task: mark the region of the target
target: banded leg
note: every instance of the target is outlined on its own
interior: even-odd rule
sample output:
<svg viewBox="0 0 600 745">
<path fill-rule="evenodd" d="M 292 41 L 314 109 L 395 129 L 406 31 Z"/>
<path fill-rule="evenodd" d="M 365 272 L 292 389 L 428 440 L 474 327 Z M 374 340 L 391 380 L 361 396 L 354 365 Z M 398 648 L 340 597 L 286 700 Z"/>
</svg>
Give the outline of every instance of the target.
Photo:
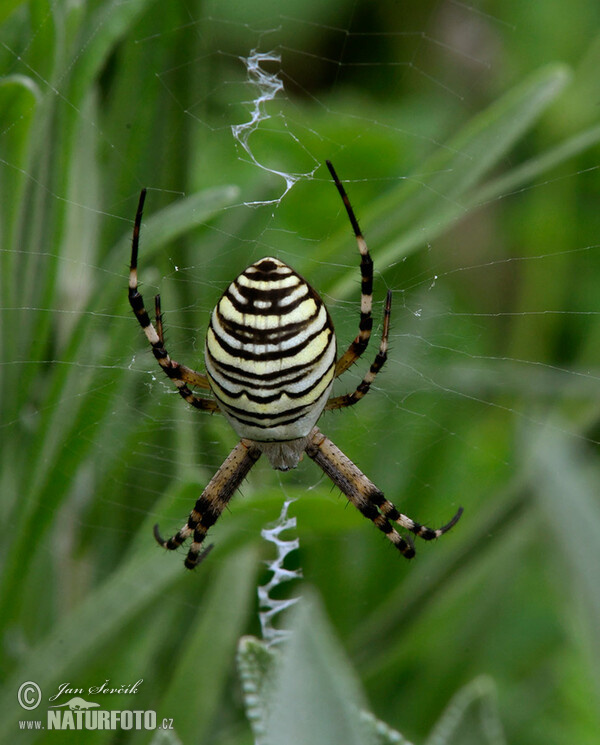
<svg viewBox="0 0 600 745">
<path fill-rule="evenodd" d="M 184 365 L 171 360 L 172 365 L 176 366 L 182 380 L 187 383 L 203 389 L 210 390 L 210 385 L 206 376 Z M 155 295 L 155 313 L 157 334 L 164 347 L 163 326 L 160 295 Z"/>
<path fill-rule="evenodd" d="M 337 409 L 353 405 L 359 401 L 368 393 L 373 382 L 387 359 L 387 354 L 390 316 L 391 312 L 391 308 L 392 292 L 388 291 L 385 305 L 383 326 L 379 350 L 374 360 L 365 376 L 354 392 L 335 397 L 330 398 L 324 408 L 324 410 L 330 410 Z"/>
<path fill-rule="evenodd" d="M 131 257 L 128 295 L 130 304 L 150 344 L 155 357 L 165 373 L 175 384 L 181 396 L 189 403 L 195 407 L 207 411 L 213 412 L 220 411 L 215 401 L 195 396 L 189 388 L 187 383 L 207 389 L 210 387 L 207 378 L 203 375 L 171 359 L 164 345 L 160 296 L 156 296 L 155 303 L 158 332 L 151 322 L 144 305 L 143 296 L 138 292 L 137 273 L 137 265 L 139 241 L 139 236 L 146 192 L 144 188 L 140 195 L 134 226 Z"/>
<path fill-rule="evenodd" d="M 451 521 L 440 529 L 435 530 L 417 523 L 399 512 L 396 508 L 383 494 L 357 467 L 349 458 L 315 427 L 309 435 L 306 452 L 364 516 L 371 520 L 376 526 L 406 558 L 414 558 L 415 552 L 413 544 L 401 536 L 389 522 L 394 522 L 427 541 L 441 536 L 454 526 L 462 514 L 461 507 Z"/>
<path fill-rule="evenodd" d="M 368 345 L 372 327 L 372 314 L 373 263 L 366 243 L 344 187 L 339 179 L 331 162 L 327 160 L 326 164 L 328 168 L 344 204 L 356 238 L 361 258 L 360 268 L 361 272 L 361 306 L 359 326 L 359 332 L 346 351 L 336 362 L 335 376 L 337 377 L 347 370 L 362 354 Z"/>
<path fill-rule="evenodd" d="M 262 453 L 251 441 L 241 440 L 235 447 L 206 487 L 198 499 L 185 525 L 170 539 L 164 541 L 159 532 L 158 525 L 154 525 L 154 535 L 158 543 L 166 549 L 171 550 L 177 549 L 193 534 L 193 538 L 185 562 L 186 568 L 192 569 L 200 563 L 212 546 L 202 552 L 202 545 L 209 528 L 216 522 L 236 490 Z"/>
</svg>

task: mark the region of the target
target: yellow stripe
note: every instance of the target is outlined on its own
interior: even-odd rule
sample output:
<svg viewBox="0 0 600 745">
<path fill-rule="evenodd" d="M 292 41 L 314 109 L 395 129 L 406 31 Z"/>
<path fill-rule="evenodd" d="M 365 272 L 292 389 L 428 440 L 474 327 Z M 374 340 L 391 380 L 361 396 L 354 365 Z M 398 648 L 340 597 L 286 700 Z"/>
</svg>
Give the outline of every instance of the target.
<svg viewBox="0 0 600 745">
<path fill-rule="evenodd" d="M 242 274 L 236 279 L 236 283 L 241 286 L 246 287 L 260 291 L 268 291 L 282 289 L 299 285 L 301 282 L 300 278 L 296 275 L 291 274 L 288 276 L 284 276 L 279 279 L 266 281 L 252 279 Z"/>
<path fill-rule="evenodd" d="M 217 338 L 221 339 L 227 344 L 237 349 L 246 349 L 257 355 L 282 351 L 298 346 L 311 336 L 327 326 L 327 313 L 323 305 L 311 323 L 287 340 L 269 342 L 261 344 L 251 342 L 247 339 L 241 340 L 229 334 L 223 327 L 220 322 L 219 316 L 215 313 L 212 319 L 212 327 Z M 278 325 L 266 324 L 257 327 L 245 324 L 253 330 L 260 331 L 272 329 L 285 333 L 286 325 Z"/>
<path fill-rule="evenodd" d="M 225 319 L 243 326 L 264 330 L 283 328 L 288 324 L 305 322 L 316 312 L 317 305 L 314 299 L 310 298 L 302 302 L 292 311 L 284 315 L 276 314 L 270 314 L 260 315 L 248 313 L 241 313 L 237 311 L 231 302 L 227 297 L 222 297 L 218 304 L 217 309 Z M 216 318 L 216 310 L 213 313 L 213 326 Z"/>
<path fill-rule="evenodd" d="M 329 386 L 333 378 L 333 367 L 329 374 L 324 377 L 317 386 L 311 389 L 303 396 L 299 398 L 292 398 L 283 393 L 280 400 L 263 404 L 252 401 L 244 394 L 237 398 L 233 398 L 227 395 L 227 391 L 224 390 L 213 381 L 213 389 L 220 400 L 226 405 L 228 404 L 235 408 L 245 410 L 250 416 L 253 414 L 271 414 L 274 416 L 287 411 L 292 408 L 304 406 L 309 406 L 315 402 Z"/>
<path fill-rule="evenodd" d="M 297 354 L 279 359 L 262 361 L 248 360 L 228 354 L 219 344 L 212 329 L 209 327 L 206 338 L 206 345 L 209 353 L 217 363 L 221 362 L 247 372 L 262 375 L 280 371 L 298 365 L 310 365 L 326 348 L 329 341 L 333 338 L 333 334 L 326 328 Z"/>
</svg>

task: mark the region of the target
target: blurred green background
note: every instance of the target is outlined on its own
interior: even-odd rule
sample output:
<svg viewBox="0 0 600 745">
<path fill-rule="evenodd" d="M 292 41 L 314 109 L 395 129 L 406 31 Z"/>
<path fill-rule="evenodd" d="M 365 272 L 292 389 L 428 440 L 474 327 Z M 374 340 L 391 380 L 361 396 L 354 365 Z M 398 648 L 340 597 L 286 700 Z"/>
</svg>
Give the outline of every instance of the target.
<svg viewBox="0 0 600 745">
<path fill-rule="evenodd" d="M 301 549 L 289 558 L 305 578 L 281 589 L 281 598 L 315 590 L 375 715 L 415 743 L 425 743 L 448 702 L 481 676 L 488 676 L 507 743 L 596 743 L 600 726 L 600 525 L 598 445 L 600 438 L 599 281 L 600 5 L 592 0 L 515 2 L 258 0 L 254 3 L 132 0 L 77 3 L 9 0 L 0 7 L 1 512 L 2 736 L 4 742 L 150 742 L 151 733 L 15 733 L 17 719 L 34 717 L 15 703 L 19 683 L 36 680 L 47 698 L 64 681 L 82 687 L 143 681 L 134 705 L 172 719 L 182 743 L 251 744 L 235 662 L 238 638 L 258 631 L 256 586 L 269 578 L 264 562 L 275 555 L 259 531 L 278 517 L 284 497 L 293 498 Z M 230 280 L 262 255 L 275 254 L 301 272 L 327 300 L 342 347 L 356 334 L 359 297 L 358 256 L 346 217 L 323 163 L 332 159 L 347 188 L 375 260 L 376 335 L 387 287 L 394 299 L 389 360 L 372 393 L 356 408 L 323 416 L 320 426 L 405 513 L 426 524 L 442 525 L 462 504 L 465 516 L 452 532 L 407 562 L 308 463 L 282 476 L 260 461 L 210 536 L 216 548 L 197 572 L 185 572 L 181 555 L 160 552 L 151 535 L 155 521 L 169 535 L 180 527 L 196 498 L 236 441 L 223 420 L 189 411 L 158 370 L 126 300 L 131 227 L 141 186 L 149 187 L 141 243 L 140 276 L 148 308 L 161 291 L 169 350 L 175 359 L 200 369 L 207 315 Z M 338 385 L 341 393 L 356 386 L 375 352 L 375 344 Z M 281 57 L 260 63 L 261 82 L 245 62 L 255 51 Z M 256 103 L 275 80 L 284 86 L 271 99 Z M 129 708 L 132 697 L 114 695 L 109 708 Z M 468 742 L 490 742 L 483 723 Z M 255 130 L 231 130 L 251 120 L 260 111 Z"/>
</svg>

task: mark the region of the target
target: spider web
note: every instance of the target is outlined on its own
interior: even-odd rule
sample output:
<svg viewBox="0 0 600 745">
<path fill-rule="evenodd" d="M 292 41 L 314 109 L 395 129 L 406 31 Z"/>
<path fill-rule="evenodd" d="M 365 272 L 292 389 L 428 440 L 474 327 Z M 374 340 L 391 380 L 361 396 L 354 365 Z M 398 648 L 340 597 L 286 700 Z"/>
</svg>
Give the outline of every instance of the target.
<svg viewBox="0 0 600 745">
<path fill-rule="evenodd" d="M 128 242 L 139 188 L 149 188 L 140 249 L 140 278 L 148 310 L 154 293 L 161 292 L 169 351 L 175 359 L 200 370 L 206 318 L 234 274 L 262 256 L 273 254 L 295 267 L 321 292 L 334 318 L 340 348 L 356 335 L 360 281 L 353 233 L 323 164 L 331 158 L 345 184 L 376 264 L 374 338 L 363 360 L 339 381 L 339 393 L 356 387 L 375 354 L 385 290 L 394 292 L 389 358 L 368 399 L 357 408 L 323 418 L 319 426 L 387 493 L 411 496 L 406 512 L 437 528 L 462 504 L 474 512 L 485 497 L 511 484 L 518 452 L 550 432 L 590 451 L 598 447 L 598 221 L 572 208 L 570 224 L 555 224 L 544 205 L 593 189 L 598 162 L 575 137 L 593 139 L 591 115 L 582 109 L 570 127 L 559 113 L 525 129 L 477 182 L 477 192 L 447 186 L 462 167 L 487 155 L 472 152 L 466 124 L 549 60 L 537 45 L 518 72 L 503 66 L 503 49 L 533 35 L 517 11 L 497 3 L 432 2 L 307 4 L 290 0 L 276 4 L 176 2 L 163 17 L 154 2 L 98 3 L 62 63 L 52 69 L 39 50 L 66 7 L 51 3 L 45 14 L 16 11 L 0 44 L 3 72 L 15 87 L 0 126 L 0 174 L 3 199 L 2 356 L 2 513 L 10 532 L 17 532 L 44 504 L 51 515 L 41 544 L 77 587 L 123 558 L 141 520 L 173 533 L 236 439 L 225 423 L 213 416 L 201 427 L 159 372 L 126 305 Z M 316 493 L 334 515 L 327 538 L 342 545 L 349 539 L 332 526 L 342 521 L 350 536 L 373 529 L 350 516 L 319 474 L 305 464 L 281 483 L 261 462 L 210 536 L 226 547 L 240 534 L 249 543 L 281 514 L 274 533 L 289 521 L 288 505 L 300 495 Z M 20 135 L 33 115 L 54 107 L 52 137 L 24 155 Z M 566 46 L 564 59 L 578 65 L 582 56 Z M 289 579 L 281 554 L 273 574 Z M 94 534 L 93 550 L 87 554 L 82 534 Z M 511 226 L 534 217 L 527 229 L 512 233 Z M 557 151 L 566 141 L 573 155 L 559 159 Z M 404 201 L 413 203 L 414 215 L 402 215 Z M 534 5 L 533 20 L 543 18 L 543 7 Z M 290 509 L 305 517 L 300 498 Z M 278 583 L 260 578 L 276 596 Z M 427 462 L 443 462 L 444 468 L 428 470 Z M 240 520 L 236 504 L 250 504 Z"/>
</svg>

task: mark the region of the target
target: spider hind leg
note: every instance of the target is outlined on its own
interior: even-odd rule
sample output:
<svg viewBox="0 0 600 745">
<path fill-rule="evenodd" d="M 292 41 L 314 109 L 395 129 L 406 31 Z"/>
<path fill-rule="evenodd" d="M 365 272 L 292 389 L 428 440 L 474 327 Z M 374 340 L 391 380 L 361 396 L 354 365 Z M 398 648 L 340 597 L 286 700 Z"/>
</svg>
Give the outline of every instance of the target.
<svg viewBox="0 0 600 745">
<path fill-rule="evenodd" d="M 159 525 L 155 524 L 153 528 L 153 532 L 155 539 L 159 545 L 168 550 L 177 550 L 187 539 L 192 531 L 187 524 L 181 530 L 170 538 L 166 540 L 161 536 L 159 529 Z"/>
<path fill-rule="evenodd" d="M 185 560 L 185 567 L 192 570 L 205 558 L 212 548 L 212 544 L 203 550 L 203 543 L 210 527 L 217 521 L 233 494 L 262 453 L 252 441 L 240 440 L 201 494 L 189 516 L 186 524 L 168 540 L 163 539 L 159 531 L 158 525 L 154 525 L 154 536 L 159 545 L 168 550 L 177 550 L 192 534 L 193 538 Z"/>
<path fill-rule="evenodd" d="M 160 533 L 158 524 L 155 524 L 153 530 L 155 538 L 159 545 L 168 550 L 175 550 L 181 546 L 189 536 L 189 529 L 187 525 L 171 538 L 167 540 L 163 539 Z M 200 543 L 195 545 L 193 543 L 187 556 L 185 562 L 186 568 L 190 569 L 194 568 L 203 561 L 213 548 L 215 544 L 211 544 L 203 550 Z"/>
<path fill-rule="evenodd" d="M 463 507 L 459 508 L 451 520 L 440 528 L 434 529 L 419 523 L 398 511 L 394 504 L 385 498 L 382 493 L 378 491 L 378 494 L 374 498 L 380 511 L 390 520 L 424 540 L 432 540 L 440 537 L 451 529 L 459 520 L 463 512 Z"/>
<path fill-rule="evenodd" d="M 391 523 L 395 523 L 419 537 L 428 540 L 440 537 L 454 526 L 462 514 L 461 507 L 449 523 L 438 529 L 432 529 L 416 522 L 401 513 L 337 446 L 315 427 L 309 436 L 306 452 L 363 515 L 373 522 L 376 527 L 383 532 L 393 545 L 407 558 L 414 558 L 415 548 L 410 538 L 401 536 Z"/>
</svg>

